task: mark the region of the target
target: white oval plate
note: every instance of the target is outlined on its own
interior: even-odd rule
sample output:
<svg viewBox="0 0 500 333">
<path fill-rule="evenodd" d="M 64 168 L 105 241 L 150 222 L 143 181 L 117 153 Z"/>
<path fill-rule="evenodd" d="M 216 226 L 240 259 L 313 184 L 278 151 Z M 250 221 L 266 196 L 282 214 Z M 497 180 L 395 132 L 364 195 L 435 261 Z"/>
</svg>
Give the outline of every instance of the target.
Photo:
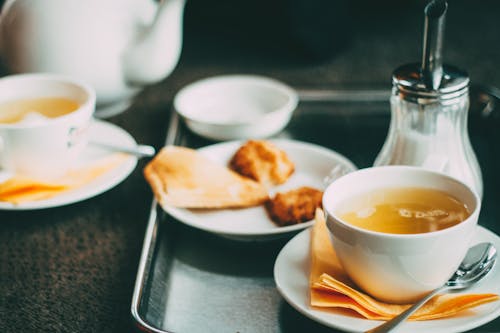
<svg viewBox="0 0 500 333">
<path fill-rule="evenodd" d="M 270 220 L 263 206 L 238 209 L 203 210 L 185 209 L 170 207 L 166 209 L 169 214 L 185 224 L 229 238 L 240 240 L 264 240 L 282 237 L 290 233 L 296 232 L 312 225 L 313 221 L 290 226 L 279 227 Z M 295 172 L 286 183 L 272 189 L 270 195 L 272 196 L 277 192 L 295 189 L 301 186 L 309 186 L 323 190 L 325 177 L 329 176 L 332 169 L 339 165 L 348 172 L 355 170 L 355 165 L 343 156 L 333 151 L 317 145 L 298 141 L 281 139 L 282 140 L 268 140 L 284 150 L 295 165 Z M 245 141 L 230 141 L 209 146 L 199 149 L 199 152 L 222 165 L 227 165 L 234 154 Z"/>
<path fill-rule="evenodd" d="M 327 326 L 349 332 L 363 332 L 381 324 L 381 321 L 367 320 L 355 315 L 350 315 L 334 309 L 328 310 L 320 310 L 311 308 L 309 304 L 309 256 L 310 230 L 305 230 L 290 240 L 282 249 L 276 259 L 274 269 L 274 278 L 278 290 L 285 300 L 299 312 L 312 319 Z M 435 320 L 403 323 L 399 331 L 407 333 L 442 333 L 463 332 L 482 325 L 500 316 L 500 302 L 496 301 L 464 312 L 456 316 L 448 318 Z M 497 262 L 490 273 L 476 286 L 465 291 L 465 293 L 493 293 L 500 294 L 500 268 Z M 482 227 L 478 227 L 473 243 L 486 242 L 491 242 L 500 250 L 500 239 L 497 235 Z"/>
<path fill-rule="evenodd" d="M 126 161 L 89 183 L 76 189 L 65 192 L 49 199 L 15 204 L 4 202 L 0 202 L 0 210 L 28 210 L 57 207 L 81 201 L 92 197 L 102 193 L 112 188 L 121 182 L 134 170 L 137 163 L 137 158 L 133 156 L 129 156 Z M 89 127 L 89 140 L 114 144 L 119 146 L 132 147 L 136 146 L 136 142 L 130 134 L 121 128 L 108 122 L 100 120 L 94 120 Z M 77 160 L 76 166 L 82 165 L 86 165 L 113 153 L 98 147 L 88 144 Z"/>
</svg>

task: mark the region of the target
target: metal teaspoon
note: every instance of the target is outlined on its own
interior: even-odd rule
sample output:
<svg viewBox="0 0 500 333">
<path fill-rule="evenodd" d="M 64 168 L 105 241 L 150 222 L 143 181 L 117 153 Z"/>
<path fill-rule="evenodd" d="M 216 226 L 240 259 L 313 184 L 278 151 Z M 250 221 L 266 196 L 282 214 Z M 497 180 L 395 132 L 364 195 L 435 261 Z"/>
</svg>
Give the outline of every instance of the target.
<svg viewBox="0 0 500 333">
<path fill-rule="evenodd" d="M 492 268 L 496 260 L 497 252 L 494 246 L 490 243 L 479 243 L 469 249 L 464 259 L 455 273 L 444 285 L 432 291 L 408 309 L 392 319 L 364 333 L 383 333 L 392 332 L 399 324 L 403 322 L 414 312 L 432 297 L 438 293 L 452 290 L 456 291 L 468 288 L 484 277 Z"/>
<path fill-rule="evenodd" d="M 125 153 L 133 155 L 139 158 L 146 157 L 150 157 L 154 156 L 155 152 L 155 148 L 151 146 L 147 145 L 138 145 L 134 147 L 130 147 L 117 145 L 109 143 L 94 141 L 90 141 L 89 144 L 108 150 L 112 151 Z"/>
</svg>

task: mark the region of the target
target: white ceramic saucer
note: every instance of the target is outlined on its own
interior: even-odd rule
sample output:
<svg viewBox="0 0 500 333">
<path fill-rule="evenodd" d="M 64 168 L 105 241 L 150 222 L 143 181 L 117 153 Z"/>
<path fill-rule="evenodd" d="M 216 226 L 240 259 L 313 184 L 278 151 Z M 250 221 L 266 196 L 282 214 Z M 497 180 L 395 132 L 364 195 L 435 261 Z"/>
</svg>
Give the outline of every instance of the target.
<svg viewBox="0 0 500 333">
<path fill-rule="evenodd" d="M 285 236 L 303 229 L 312 225 L 313 221 L 290 226 L 279 227 L 270 220 L 263 206 L 241 209 L 197 210 L 168 207 L 166 211 L 180 221 L 191 226 L 229 238 L 248 241 L 261 240 L 267 240 Z M 281 139 L 283 140 L 270 140 L 278 147 L 284 150 L 295 165 L 295 172 L 286 183 L 271 189 L 271 195 L 277 192 L 290 190 L 303 186 L 309 186 L 319 189 L 324 189 L 324 178 L 329 176 L 332 169 L 339 166 L 348 172 L 355 170 L 354 164 L 340 154 L 320 146 L 303 142 Z M 233 155 L 245 141 L 232 141 L 208 146 L 198 150 L 204 155 L 222 165 L 227 165 Z"/>
<path fill-rule="evenodd" d="M 283 247 L 276 260 L 274 268 L 274 279 L 279 291 L 286 301 L 298 311 L 308 317 L 327 326 L 349 332 L 363 332 L 380 324 L 380 321 L 367 320 L 353 314 L 351 315 L 334 309 L 325 311 L 314 309 L 309 306 L 309 254 L 310 230 L 305 230 L 293 238 Z M 449 333 L 466 331 L 482 325 L 500 316 L 500 300 L 464 312 L 456 316 L 448 318 L 435 320 L 414 322 L 405 322 L 399 331 L 407 333 Z M 497 262 L 490 273 L 476 286 L 465 291 L 465 293 L 493 293 L 500 294 L 500 266 Z M 478 227 L 473 243 L 486 242 L 491 242 L 500 250 L 500 239 L 497 235 L 482 227 Z"/>
<path fill-rule="evenodd" d="M 116 167 L 89 183 L 81 187 L 61 194 L 49 199 L 15 204 L 4 202 L 0 202 L 0 210 L 27 210 L 57 207 L 81 201 L 92 197 L 102 193 L 112 188 L 121 182 L 134 170 L 137 163 L 137 158 L 133 156 L 129 156 L 126 160 Z M 136 142 L 130 134 L 121 128 L 108 122 L 100 120 L 94 120 L 89 129 L 89 138 L 93 141 L 110 143 L 127 147 L 132 147 L 136 146 Z M 82 153 L 76 163 L 76 166 L 85 165 L 113 153 L 93 145 L 89 144 Z"/>
</svg>

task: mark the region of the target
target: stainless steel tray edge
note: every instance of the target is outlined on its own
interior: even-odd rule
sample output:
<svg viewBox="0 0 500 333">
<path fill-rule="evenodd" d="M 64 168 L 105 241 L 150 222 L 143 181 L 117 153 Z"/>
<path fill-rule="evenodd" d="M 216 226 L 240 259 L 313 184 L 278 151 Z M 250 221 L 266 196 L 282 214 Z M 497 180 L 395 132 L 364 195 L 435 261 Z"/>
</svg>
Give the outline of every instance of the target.
<svg viewBox="0 0 500 333">
<path fill-rule="evenodd" d="M 144 291 L 145 286 L 155 249 L 156 235 L 158 227 L 158 203 L 154 198 L 151 205 L 150 213 L 145 234 L 144 240 L 135 283 L 131 306 L 131 314 L 137 327 L 142 331 L 158 333 L 170 333 L 170 332 L 156 328 L 149 324 L 145 319 L 141 317 L 139 309 Z M 179 123 L 178 115 L 174 112 L 172 112 L 165 142 L 165 145 L 171 145 L 176 143 L 178 133 Z"/>
</svg>

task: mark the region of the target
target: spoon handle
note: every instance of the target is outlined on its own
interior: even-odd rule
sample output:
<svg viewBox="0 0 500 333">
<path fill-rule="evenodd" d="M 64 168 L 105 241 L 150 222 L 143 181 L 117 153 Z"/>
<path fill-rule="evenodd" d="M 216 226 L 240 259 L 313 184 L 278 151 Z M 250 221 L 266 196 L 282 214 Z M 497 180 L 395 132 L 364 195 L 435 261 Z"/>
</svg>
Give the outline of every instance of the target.
<svg viewBox="0 0 500 333">
<path fill-rule="evenodd" d="M 99 147 L 107 150 L 129 154 L 133 155 L 140 158 L 143 157 L 150 157 L 154 156 L 155 152 L 155 148 L 151 146 L 145 145 L 138 145 L 134 147 L 121 146 L 109 143 L 93 141 L 88 142 L 95 146 L 99 146 Z"/>
<path fill-rule="evenodd" d="M 438 293 L 446 290 L 449 287 L 445 285 L 432 291 L 420 300 L 414 304 L 406 310 L 397 316 L 386 322 L 376 327 L 365 332 L 366 333 L 385 333 L 390 332 L 397 326 L 404 321 L 409 317 L 419 308 L 424 304 L 431 298 Z"/>
</svg>

